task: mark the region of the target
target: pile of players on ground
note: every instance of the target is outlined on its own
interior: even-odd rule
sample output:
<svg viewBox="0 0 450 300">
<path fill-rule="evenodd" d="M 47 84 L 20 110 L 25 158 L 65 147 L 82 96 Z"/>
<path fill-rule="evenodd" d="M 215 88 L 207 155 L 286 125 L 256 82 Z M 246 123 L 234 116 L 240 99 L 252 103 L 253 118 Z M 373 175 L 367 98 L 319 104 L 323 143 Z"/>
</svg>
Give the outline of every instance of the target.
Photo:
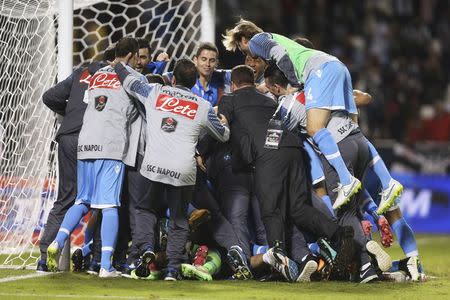
<svg viewBox="0 0 450 300">
<path fill-rule="evenodd" d="M 336 58 L 316 49 L 306 38 L 292 40 L 278 34 L 265 32 L 251 22 L 242 20 L 224 34 L 224 46 L 231 51 L 240 50 L 245 56 L 245 63 L 230 70 L 218 70 L 218 50 L 212 43 L 201 43 L 193 59 L 180 59 L 172 72 L 161 74 L 170 56 L 162 52 L 154 62 L 150 62 L 151 51 L 148 41 L 125 37 L 105 53 L 104 60 L 82 68 L 44 94 L 44 103 L 67 119 L 79 124 L 78 131 L 59 132 L 58 141 L 62 150 L 65 135 L 76 135 L 77 143 L 66 148 L 77 153 L 73 169 L 68 166 L 70 159 L 61 162 L 64 153 L 59 152 L 60 172 L 78 179 L 76 184 L 60 181 L 60 194 L 50 215 L 41 242 L 41 259 L 36 267 L 39 272 L 57 271 L 60 254 L 64 244 L 83 216 L 92 211 L 85 235 L 85 246 L 72 253 L 73 271 L 97 274 L 103 278 L 123 277 L 148 280 L 211 279 L 308 281 L 315 280 L 338 280 L 365 283 L 377 280 L 418 281 L 424 277 L 413 232 L 403 218 L 398 205 L 403 186 L 392 178 L 373 145 L 364 137 L 358 126 L 358 106 L 366 105 L 371 99 L 369 94 L 352 89 L 350 74 L 345 66 Z M 378 227 L 384 248 L 392 245 L 394 231 L 406 257 L 394 262 L 378 243 L 371 238 L 372 223 Z M 70 184 L 74 185 L 76 194 L 62 206 L 61 188 L 69 189 Z M 84 112 L 77 115 L 69 108 L 77 106 Z"/>
</svg>

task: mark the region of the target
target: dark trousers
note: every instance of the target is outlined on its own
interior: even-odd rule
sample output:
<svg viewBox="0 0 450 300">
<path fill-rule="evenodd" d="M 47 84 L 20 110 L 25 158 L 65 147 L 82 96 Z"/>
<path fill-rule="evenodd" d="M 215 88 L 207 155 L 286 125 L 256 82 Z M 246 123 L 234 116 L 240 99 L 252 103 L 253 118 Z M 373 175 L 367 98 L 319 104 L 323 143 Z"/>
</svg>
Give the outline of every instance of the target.
<svg viewBox="0 0 450 300">
<path fill-rule="evenodd" d="M 299 230 L 295 225 L 291 224 L 288 227 L 286 245 L 287 243 L 288 253 L 289 257 L 298 263 L 302 262 L 303 257 L 311 253 L 310 249 L 308 248 L 307 239 L 304 233 Z"/>
<path fill-rule="evenodd" d="M 136 245 L 141 252 L 148 250 L 154 250 L 155 242 L 155 231 L 158 218 L 157 216 L 160 215 L 168 208 L 170 213 L 168 231 L 168 237 L 166 253 L 168 260 L 168 267 L 171 268 L 179 269 L 180 264 L 187 261 L 186 244 L 188 239 L 189 229 L 187 215 L 187 211 L 188 205 L 193 196 L 194 186 L 183 186 L 179 187 L 148 180 L 149 189 L 144 198 L 142 198 L 136 203 L 135 218 L 136 225 L 135 229 Z"/>
<path fill-rule="evenodd" d="M 94 230 L 93 235 L 93 242 L 91 248 L 92 257 L 92 261 L 98 262 L 98 264 L 101 260 L 101 248 L 102 244 L 101 235 L 102 211 L 102 210 L 100 209 L 93 209 L 93 218 L 95 213 L 96 215 L 97 216 L 93 219 L 93 223 L 91 225 L 91 220 L 89 221 L 88 226 L 94 227 L 90 230 Z"/>
<path fill-rule="evenodd" d="M 250 230 L 252 239 L 251 240 L 253 244 L 262 245 L 268 245 L 267 238 L 265 228 L 262 219 L 261 214 L 260 205 L 255 192 L 255 195 L 251 198 L 250 203 Z"/>
<path fill-rule="evenodd" d="M 124 192 L 122 198 L 121 209 L 119 212 L 120 222 L 122 223 L 119 227 L 119 236 L 114 258 L 117 262 L 116 255 L 118 259 L 123 259 L 127 249 L 128 249 L 128 256 L 127 263 L 132 264 L 140 256 L 135 237 L 136 224 L 135 220 L 136 208 L 136 204 L 141 198 L 144 202 L 146 196 L 148 198 L 149 180 L 140 174 L 140 170 L 143 158 L 144 157 L 138 153 L 135 167 L 126 166 L 126 173 L 124 185 Z M 128 248 L 128 244 L 131 239 L 132 243 L 129 249 Z"/>
<path fill-rule="evenodd" d="M 240 244 L 237 236 L 230 222 L 225 217 L 222 212 L 218 203 L 209 190 L 206 181 L 206 174 L 198 169 L 194 197 L 192 202 L 193 206 L 199 209 L 208 209 L 211 214 L 210 231 L 218 245 L 228 250 L 231 246 Z"/>
<path fill-rule="evenodd" d="M 78 133 L 74 134 L 64 135 L 58 136 L 58 166 L 59 174 L 58 193 L 57 198 L 48 216 L 44 231 L 40 241 L 41 260 L 47 260 L 47 249 L 50 244 L 55 238 L 67 211 L 74 203 L 77 193 L 77 155 Z"/>
<path fill-rule="evenodd" d="M 226 219 L 230 222 L 239 241 L 239 244 L 245 253 L 249 258 L 251 255 L 250 245 L 249 218 L 249 210 L 252 197 L 254 197 L 252 189 L 252 174 L 247 172 L 236 173 L 232 171 L 231 165 L 224 167 L 219 178 L 215 182 L 216 193 L 216 198 L 219 203 L 222 212 Z"/>
<path fill-rule="evenodd" d="M 348 136 L 337 144 L 343 159 L 350 173 L 362 182 L 366 169 L 368 165 L 370 156 L 366 140 L 361 133 L 357 133 Z M 338 224 L 344 226 L 352 226 L 354 230 L 354 240 L 362 251 L 361 262 L 364 264 L 370 260 L 365 251 L 365 246 L 367 239 L 363 232 L 361 223 L 362 217 L 360 211 L 360 207 L 362 199 L 362 194 L 360 191 L 349 203 L 338 210 L 337 214 Z M 327 191 L 333 204 L 336 199 L 337 193 L 332 191 L 338 186 L 339 178 L 335 170 L 324 157 L 321 157 L 325 175 Z"/>
<path fill-rule="evenodd" d="M 276 241 L 285 243 L 285 225 L 288 217 L 291 219 L 293 224 L 303 231 L 306 231 L 317 237 L 322 237 L 331 238 L 339 227 L 330 218 L 312 206 L 311 201 L 310 186 L 309 186 L 304 163 L 304 151 L 297 148 L 280 148 L 280 149 L 267 152 L 256 160 L 255 171 L 255 187 L 260 206 L 262 218 L 266 231 L 269 246 L 274 246 Z"/>
</svg>

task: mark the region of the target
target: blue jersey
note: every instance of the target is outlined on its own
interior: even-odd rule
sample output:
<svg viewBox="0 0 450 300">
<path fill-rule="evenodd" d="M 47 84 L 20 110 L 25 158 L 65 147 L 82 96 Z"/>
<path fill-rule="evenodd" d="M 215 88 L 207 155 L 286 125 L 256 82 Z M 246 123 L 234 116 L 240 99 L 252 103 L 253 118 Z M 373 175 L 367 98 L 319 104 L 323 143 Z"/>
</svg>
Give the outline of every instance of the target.
<svg viewBox="0 0 450 300">
<path fill-rule="evenodd" d="M 194 86 L 191 90 L 193 93 L 201 97 L 209 102 L 212 106 L 216 106 L 219 100 L 224 92 L 229 92 L 229 88 L 231 84 L 231 70 L 215 70 L 212 74 L 210 81 L 208 83 L 206 88 L 203 87 L 198 78 Z"/>
<path fill-rule="evenodd" d="M 230 92 L 231 80 L 231 70 L 214 70 L 211 77 L 205 89 L 197 78 L 196 84 L 192 87 L 191 91 L 196 95 L 200 97 L 209 102 L 212 106 L 216 106 L 222 95 L 226 93 Z M 171 82 L 173 72 L 168 72 L 164 74 Z"/>
<path fill-rule="evenodd" d="M 151 74 L 158 74 L 162 75 L 165 68 L 167 64 L 167 61 L 155 61 L 147 64 L 147 67 Z"/>
</svg>

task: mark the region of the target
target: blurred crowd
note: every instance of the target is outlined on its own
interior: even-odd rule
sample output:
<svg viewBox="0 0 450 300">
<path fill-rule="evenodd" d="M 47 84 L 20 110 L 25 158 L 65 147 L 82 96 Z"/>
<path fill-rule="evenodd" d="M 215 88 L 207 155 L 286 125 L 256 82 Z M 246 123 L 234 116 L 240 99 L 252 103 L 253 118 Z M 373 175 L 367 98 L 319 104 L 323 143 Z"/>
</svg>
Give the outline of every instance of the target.
<svg viewBox="0 0 450 300">
<path fill-rule="evenodd" d="M 375 101 L 361 111 L 361 125 L 366 135 L 372 138 L 390 138 L 400 142 L 409 144 L 426 141 L 448 142 L 450 138 L 450 12 L 448 0 L 349 0 L 343 1 L 321 0 L 249 0 L 245 1 L 232 0 L 228 1 L 216 1 L 216 11 L 221 13 L 216 13 L 217 45 L 221 47 L 219 43 L 221 34 L 235 23 L 241 16 L 252 20 L 266 31 L 279 33 L 290 37 L 303 36 L 311 40 L 317 48 L 336 56 L 347 65 L 352 75 L 354 87 L 371 93 Z M 228 53 L 220 47 L 222 67 L 231 67 L 243 61 L 242 55 Z"/>
</svg>

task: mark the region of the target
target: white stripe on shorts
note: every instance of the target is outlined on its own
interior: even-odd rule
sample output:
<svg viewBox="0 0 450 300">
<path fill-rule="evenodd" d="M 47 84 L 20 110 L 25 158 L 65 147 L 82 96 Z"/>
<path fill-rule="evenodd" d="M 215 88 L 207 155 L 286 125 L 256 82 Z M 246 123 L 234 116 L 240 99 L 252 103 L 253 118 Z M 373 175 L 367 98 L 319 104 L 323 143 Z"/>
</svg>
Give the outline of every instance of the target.
<svg viewBox="0 0 450 300">
<path fill-rule="evenodd" d="M 96 205 L 91 205 L 91 208 L 101 209 L 110 208 L 115 208 L 120 206 L 121 205 L 111 204 L 94 204 Z"/>
<path fill-rule="evenodd" d="M 312 184 L 315 185 L 320 182 L 324 180 L 325 178 L 326 177 L 322 176 L 321 177 L 314 180 L 313 180 Z"/>
<path fill-rule="evenodd" d="M 74 204 L 76 205 L 80 205 L 83 204 L 89 206 L 91 206 L 89 205 L 91 204 L 86 201 L 82 199 L 77 199 Z"/>
</svg>

